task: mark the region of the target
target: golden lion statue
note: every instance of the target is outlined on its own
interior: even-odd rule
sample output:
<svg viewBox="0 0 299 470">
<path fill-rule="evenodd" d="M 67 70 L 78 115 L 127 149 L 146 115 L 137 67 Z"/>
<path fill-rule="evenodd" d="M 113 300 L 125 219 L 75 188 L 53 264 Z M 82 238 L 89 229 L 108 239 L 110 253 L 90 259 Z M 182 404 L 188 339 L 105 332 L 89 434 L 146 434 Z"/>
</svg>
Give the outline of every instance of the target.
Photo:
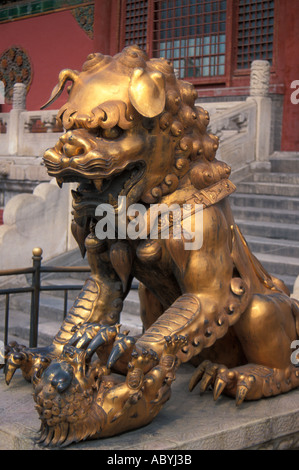
<svg viewBox="0 0 299 470">
<path fill-rule="evenodd" d="M 290 297 L 283 283 L 266 272 L 251 252 L 233 219 L 228 197 L 236 188 L 229 180 L 230 168 L 215 158 L 219 140 L 207 132 L 209 113 L 194 105 L 197 94 L 192 85 L 175 77 L 172 64 L 164 59 L 150 59 L 136 46 L 130 46 L 112 58 L 98 53 L 89 55 L 81 71 L 63 70 L 47 105 L 61 93 L 67 81 L 71 81 L 68 102 L 59 110 L 58 119 L 66 130 L 53 149 L 46 150 L 44 159 L 49 175 L 56 177 L 59 185 L 68 182 L 79 182 L 78 188 L 73 193 L 74 220 L 72 230 L 83 254 L 87 252 L 91 273 L 51 345 L 46 348 L 30 349 L 16 345 L 7 353 L 6 378 L 8 384 L 16 369 L 21 368 L 25 377 L 33 382 L 36 405 L 42 424 L 40 441 L 43 445 L 62 446 L 82 440 L 110 436 L 142 426 L 152 421 L 169 397 L 176 370 L 180 364 L 192 360 L 197 367 L 190 381 L 190 391 L 200 382 L 200 391 L 212 385 L 215 400 L 223 393 L 236 397 L 236 403 L 284 393 L 299 386 L 299 371 L 291 361 L 291 343 L 298 338 L 299 303 Z M 97 237 L 97 225 L 103 219 L 96 208 L 103 203 L 120 212 L 119 197 L 125 204 L 125 227 L 135 219 L 129 210 L 135 203 L 143 206 L 147 213 L 154 204 L 202 206 L 202 245 L 197 249 L 186 249 L 185 218 L 178 224 L 169 216 L 169 225 L 176 229 L 163 238 L 121 236 Z M 139 292 L 144 333 L 136 339 L 121 329 L 118 318 L 134 277 L 140 281 Z M 191 210 L 186 217 L 193 226 L 197 212 Z M 156 216 L 159 234 L 162 226 L 162 213 Z"/>
</svg>

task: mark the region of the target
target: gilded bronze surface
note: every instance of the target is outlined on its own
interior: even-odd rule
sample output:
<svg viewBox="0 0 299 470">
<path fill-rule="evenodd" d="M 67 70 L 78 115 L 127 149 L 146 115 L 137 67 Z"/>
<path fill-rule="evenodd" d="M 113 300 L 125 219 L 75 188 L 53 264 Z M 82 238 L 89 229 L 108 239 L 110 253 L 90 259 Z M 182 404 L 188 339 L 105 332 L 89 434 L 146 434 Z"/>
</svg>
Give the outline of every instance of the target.
<svg viewBox="0 0 299 470">
<path fill-rule="evenodd" d="M 236 189 L 229 180 L 230 168 L 215 158 L 219 140 L 207 132 L 209 113 L 194 105 L 197 93 L 191 84 L 176 79 L 172 65 L 164 59 L 150 59 L 136 46 L 130 46 L 114 57 L 91 53 L 80 72 L 63 70 L 48 103 L 60 94 L 67 81 L 71 82 L 68 101 L 57 114 L 66 131 L 54 148 L 45 152 L 44 161 L 50 175 L 57 178 L 58 184 L 76 181 L 80 184 L 73 194 L 74 217 L 72 230 L 83 255 L 87 253 L 91 274 L 50 346 L 33 350 L 14 346 L 7 355 L 6 378 L 8 384 L 16 369 L 21 368 L 25 377 L 33 382 L 35 404 L 41 420 L 40 442 L 44 445 L 61 446 L 84 439 L 110 436 L 148 424 L 169 398 L 176 371 L 181 362 L 193 361 L 198 367 L 190 381 L 190 391 L 198 384 L 201 392 L 212 386 L 215 400 L 223 393 L 235 397 L 237 404 L 286 392 L 299 385 L 299 372 L 290 360 L 292 341 L 298 338 L 299 302 L 290 298 L 283 283 L 266 272 L 251 252 L 232 216 L 228 196 Z M 118 211 L 118 196 L 126 196 L 126 208 L 137 202 L 148 208 L 155 203 L 175 204 L 196 203 L 203 205 L 203 246 L 196 250 L 185 250 L 184 236 L 153 239 L 114 238 L 99 240 L 94 233 L 97 220 L 95 209 L 100 203 L 109 203 Z M 120 313 L 134 277 L 140 281 L 141 316 L 145 332 L 136 338 L 120 328 Z"/>
</svg>

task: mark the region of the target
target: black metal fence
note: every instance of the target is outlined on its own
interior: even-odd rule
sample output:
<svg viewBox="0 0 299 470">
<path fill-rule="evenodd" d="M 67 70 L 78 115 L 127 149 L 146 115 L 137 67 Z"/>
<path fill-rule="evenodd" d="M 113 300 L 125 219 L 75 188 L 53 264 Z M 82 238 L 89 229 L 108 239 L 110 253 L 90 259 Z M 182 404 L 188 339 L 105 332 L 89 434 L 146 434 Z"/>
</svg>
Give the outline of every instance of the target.
<svg viewBox="0 0 299 470">
<path fill-rule="evenodd" d="M 68 267 L 62 266 L 44 266 L 41 264 L 42 256 L 42 248 L 34 248 L 32 254 L 33 254 L 32 259 L 33 260 L 32 267 L 16 269 L 0 270 L 0 276 L 11 276 L 32 274 L 30 286 L 0 289 L 0 295 L 5 296 L 4 338 L 4 344 L 7 345 L 8 341 L 10 296 L 11 294 L 31 293 L 30 322 L 29 347 L 36 347 L 38 339 L 38 328 L 40 301 L 40 292 L 45 291 L 64 291 L 64 303 L 63 316 L 65 317 L 67 312 L 68 296 L 68 290 L 80 290 L 83 285 L 41 285 L 41 273 L 77 273 L 90 272 L 90 267 L 80 266 L 72 266 Z"/>
</svg>

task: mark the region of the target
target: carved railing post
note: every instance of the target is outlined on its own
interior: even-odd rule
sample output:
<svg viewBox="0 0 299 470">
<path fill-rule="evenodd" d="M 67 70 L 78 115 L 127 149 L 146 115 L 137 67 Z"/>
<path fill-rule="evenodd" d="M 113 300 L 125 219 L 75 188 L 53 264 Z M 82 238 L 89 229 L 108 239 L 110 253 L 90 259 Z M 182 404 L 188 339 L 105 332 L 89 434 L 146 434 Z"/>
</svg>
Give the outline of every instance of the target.
<svg viewBox="0 0 299 470">
<path fill-rule="evenodd" d="M 269 93 L 270 73 L 270 63 L 265 60 L 254 60 L 251 65 L 250 86 L 250 96 L 267 97 Z"/>
<path fill-rule="evenodd" d="M 255 162 L 251 165 L 253 169 L 265 170 L 270 168 L 269 158 L 271 151 L 271 99 L 269 96 L 270 70 L 270 63 L 265 60 L 254 60 L 251 65 L 250 88 L 250 96 L 247 100 L 254 100 L 257 106 L 256 129 L 256 141 Z"/>
<path fill-rule="evenodd" d="M 22 111 L 26 109 L 26 85 L 22 83 L 15 83 L 13 90 L 13 95 L 12 106 L 14 110 L 20 110 Z"/>
<path fill-rule="evenodd" d="M 22 83 L 15 83 L 13 90 L 13 106 L 10 112 L 9 127 L 8 134 L 9 132 L 9 146 L 8 144 L 9 155 L 15 155 L 18 153 L 19 133 L 19 121 L 20 113 L 26 109 L 26 85 Z"/>
</svg>

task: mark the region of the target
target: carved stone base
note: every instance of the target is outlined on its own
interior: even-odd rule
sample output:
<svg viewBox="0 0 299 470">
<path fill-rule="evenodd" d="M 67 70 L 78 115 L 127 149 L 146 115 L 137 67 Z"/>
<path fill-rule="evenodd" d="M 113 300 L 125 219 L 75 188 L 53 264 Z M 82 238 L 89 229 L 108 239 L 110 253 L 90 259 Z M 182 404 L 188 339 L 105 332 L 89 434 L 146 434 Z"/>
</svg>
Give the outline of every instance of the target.
<svg viewBox="0 0 299 470">
<path fill-rule="evenodd" d="M 123 435 L 94 441 L 88 441 L 75 445 L 71 445 L 68 449 L 97 450 L 110 450 L 112 455 L 118 450 L 181 450 L 185 453 L 189 450 L 227 450 L 250 449 L 299 449 L 299 391 L 293 391 L 287 394 L 254 402 L 244 402 L 240 407 L 236 407 L 234 400 L 223 396 L 215 403 L 210 391 L 201 396 L 195 391 L 191 394 L 188 390 L 188 383 L 194 367 L 185 364 L 178 372 L 177 380 L 174 382 L 172 396 L 160 413 L 150 425 Z M 0 377 L 0 388 L 1 404 L 0 449 L 37 449 L 33 440 L 37 435 L 40 423 L 37 414 L 34 410 L 34 403 L 31 396 L 32 388 L 30 384 L 26 383 L 18 371 L 9 388 L 5 385 L 3 373 Z"/>
</svg>

